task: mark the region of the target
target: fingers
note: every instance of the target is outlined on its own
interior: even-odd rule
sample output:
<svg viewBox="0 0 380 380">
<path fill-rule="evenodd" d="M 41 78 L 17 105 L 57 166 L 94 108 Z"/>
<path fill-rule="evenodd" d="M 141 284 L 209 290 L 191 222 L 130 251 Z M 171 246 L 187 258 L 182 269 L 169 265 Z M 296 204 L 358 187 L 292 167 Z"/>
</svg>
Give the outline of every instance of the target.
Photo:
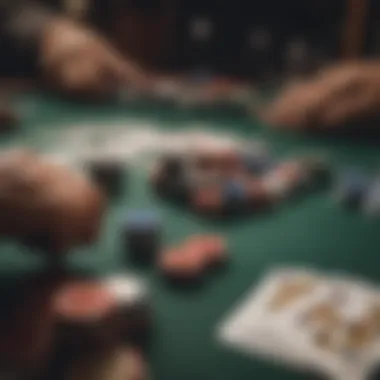
<svg viewBox="0 0 380 380">
<path fill-rule="evenodd" d="M 343 99 L 339 102 L 334 102 L 326 109 L 324 111 L 321 116 L 321 125 L 326 126 L 330 126 L 343 125 L 351 120 L 364 115 L 368 116 L 376 111 L 376 106 L 379 104 L 378 91 L 372 89 L 362 94 L 353 94 L 349 97 Z"/>
<path fill-rule="evenodd" d="M 295 86 L 285 90 L 277 99 L 273 104 L 269 105 L 264 113 L 264 121 L 275 127 L 281 128 L 296 129 L 303 128 L 311 122 L 312 115 L 318 107 L 322 100 L 323 95 L 323 91 L 319 91 L 313 83 L 308 83 Z"/>
<path fill-rule="evenodd" d="M 357 104 L 351 98 L 357 99 L 358 110 L 364 109 L 364 105 L 370 101 L 371 96 L 374 96 L 373 92 L 368 90 L 372 87 L 371 75 L 364 71 L 358 66 L 347 66 L 339 68 L 334 68 L 327 71 L 314 80 L 306 83 L 291 87 L 283 92 L 265 113 L 271 115 L 263 120 L 275 127 L 281 127 L 291 129 L 297 129 L 326 126 L 331 126 L 346 120 L 345 114 L 350 115 L 354 111 L 345 105 Z M 363 94 L 364 99 L 360 98 L 360 94 Z"/>
</svg>

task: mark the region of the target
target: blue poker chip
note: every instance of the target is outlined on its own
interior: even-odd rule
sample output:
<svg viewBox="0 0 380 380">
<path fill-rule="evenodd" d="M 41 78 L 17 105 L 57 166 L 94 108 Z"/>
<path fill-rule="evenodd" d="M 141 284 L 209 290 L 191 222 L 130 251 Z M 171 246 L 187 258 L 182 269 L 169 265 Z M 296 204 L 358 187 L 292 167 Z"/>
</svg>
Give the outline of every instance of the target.
<svg viewBox="0 0 380 380">
<path fill-rule="evenodd" d="M 130 233 L 134 231 L 139 232 L 144 232 L 159 229 L 161 222 L 159 214 L 153 210 L 134 210 L 128 212 L 127 220 L 124 226 Z"/>
<path fill-rule="evenodd" d="M 370 180 L 366 175 L 366 174 L 359 170 L 346 170 L 339 176 L 337 190 L 337 194 L 339 201 L 346 204 L 353 205 L 357 205 L 361 203 L 366 196 L 369 191 L 371 185 Z"/>
<path fill-rule="evenodd" d="M 234 180 L 227 182 L 224 186 L 223 190 L 223 194 L 224 204 L 240 204 L 244 203 L 247 199 L 247 193 L 245 188 L 243 184 L 239 181 L 232 181 Z"/>
<path fill-rule="evenodd" d="M 380 178 L 376 178 L 370 185 L 368 190 L 365 195 L 363 202 L 363 210 L 366 214 L 371 215 L 379 215 L 380 213 Z"/>
</svg>

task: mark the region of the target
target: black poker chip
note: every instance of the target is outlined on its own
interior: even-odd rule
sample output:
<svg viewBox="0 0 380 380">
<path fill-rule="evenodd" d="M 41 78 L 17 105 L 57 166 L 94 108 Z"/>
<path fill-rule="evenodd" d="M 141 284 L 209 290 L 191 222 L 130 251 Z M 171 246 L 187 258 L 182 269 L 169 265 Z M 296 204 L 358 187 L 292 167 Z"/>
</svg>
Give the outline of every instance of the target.
<svg viewBox="0 0 380 380">
<path fill-rule="evenodd" d="M 154 211 L 146 210 L 136 210 L 134 211 L 130 211 L 126 220 L 122 221 L 121 228 L 121 235 L 122 243 L 126 251 L 129 255 L 133 262 L 140 264 L 148 264 L 154 262 L 158 254 L 161 247 L 162 233 L 162 227 L 159 215 L 157 215 Z"/>
</svg>

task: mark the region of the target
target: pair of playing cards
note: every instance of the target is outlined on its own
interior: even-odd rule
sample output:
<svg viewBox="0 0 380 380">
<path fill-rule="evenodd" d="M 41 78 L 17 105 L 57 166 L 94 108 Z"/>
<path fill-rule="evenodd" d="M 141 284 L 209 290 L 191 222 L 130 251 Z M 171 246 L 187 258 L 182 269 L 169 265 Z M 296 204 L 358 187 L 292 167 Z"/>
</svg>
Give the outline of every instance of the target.
<svg viewBox="0 0 380 380">
<path fill-rule="evenodd" d="M 289 364 L 306 371 L 316 371 L 337 380 L 358 380 L 367 379 L 377 366 L 380 359 L 380 291 L 366 283 L 342 276 L 326 275 L 308 270 L 294 269 L 283 269 L 271 272 L 254 291 L 250 293 L 244 301 L 218 328 L 218 336 L 224 344 L 249 354 L 267 357 Z"/>
</svg>

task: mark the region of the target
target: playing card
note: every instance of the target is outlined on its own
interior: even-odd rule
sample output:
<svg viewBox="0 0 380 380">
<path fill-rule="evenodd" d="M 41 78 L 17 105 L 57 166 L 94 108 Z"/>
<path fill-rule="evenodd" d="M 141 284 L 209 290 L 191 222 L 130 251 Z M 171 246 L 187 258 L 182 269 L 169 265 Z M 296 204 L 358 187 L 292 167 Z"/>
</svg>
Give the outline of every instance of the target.
<svg viewBox="0 0 380 380">
<path fill-rule="evenodd" d="M 290 364 L 304 370 L 316 370 L 335 379 L 343 380 L 352 379 L 358 380 L 365 379 L 380 359 L 380 296 L 378 291 L 367 284 L 340 276 L 328 276 L 305 270 L 284 270 L 273 271 L 263 281 L 246 299 L 218 328 L 218 336 L 223 343 L 250 354 L 268 357 Z"/>
</svg>

